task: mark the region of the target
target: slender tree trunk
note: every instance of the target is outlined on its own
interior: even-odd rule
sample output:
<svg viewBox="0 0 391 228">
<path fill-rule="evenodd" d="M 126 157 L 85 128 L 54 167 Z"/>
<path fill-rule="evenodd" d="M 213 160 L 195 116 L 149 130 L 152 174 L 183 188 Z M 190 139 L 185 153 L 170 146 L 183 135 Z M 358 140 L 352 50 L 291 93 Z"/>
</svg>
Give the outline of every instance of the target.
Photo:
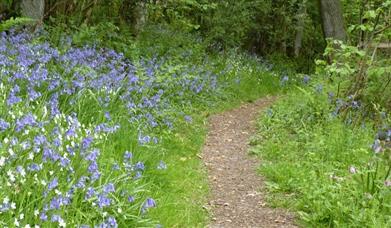
<svg viewBox="0 0 391 228">
<path fill-rule="evenodd" d="M 45 0 L 21 0 L 20 7 L 22 16 L 23 16 L 38 20 L 42 20 L 44 16 L 45 4 Z"/>
<path fill-rule="evenodd" d="M 92 12 L 94 8 L 97 4 L 97 0 L 93 0 L 93 1 L 88 8 L 85 15 L 84 19 L 84 23 L 87 24 L 90 22 L 91 18 Z"/>
<path fill-rule="evenodd" d="M 288 29 L 286 24 L 284 20 L 283 33 L 283 35 L 282 40 L 280 46 L 281 52 L 285 55 L 287 55 L 287 31 Z"/>
<path fill-rule="evenodd" d="M 331 38 L 339 40 L 345 41 L 347 37 L 344 25 L 343 13 L 341 4 L 340 0 L 319 0 L 320 2 L 320 8 L 322 20 L 323 30 L 325 38 Z"/>
<path fill-rule="evenodd" d="M 137 35 L 141 32 L 143 28 L 146 23 L 147 18 L 147 14 L 146 3 L 143 1 L 141 1 L 136 5 L 135 10 L 135 14 L 134 29 L 136 35 Z"/>
<path fill-rule="evenodd" d="M 306 7 L 305 3 L 304 3 L 300 5 L 300 6 L 297 18 L 296 33 L 294 47 L 294 54 L 296 58 L 300 55 L 300 49 L 301 51 L 303 37 L 305 24 L 306 12 Z"/>
</svg>

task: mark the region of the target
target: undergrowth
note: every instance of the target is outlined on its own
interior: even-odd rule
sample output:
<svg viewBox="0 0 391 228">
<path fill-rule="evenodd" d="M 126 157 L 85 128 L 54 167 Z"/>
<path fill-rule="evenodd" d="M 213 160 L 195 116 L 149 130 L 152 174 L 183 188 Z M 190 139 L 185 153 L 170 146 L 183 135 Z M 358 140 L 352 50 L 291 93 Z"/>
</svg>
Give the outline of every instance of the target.
<svg viewBox="0 0 391 228">
<path fill-rule="evenodd" d="M 254 146 L 251 151 L 260 156 L 262 160 L 260 171 L 267 179 L 267 188 L 270 193 L 270 202 L 275 206 L 284 206 L 295 212 L 304 227 L 389 227 L 391 207 L 389 203 L 391 199 L 390 176 L 390 148 L 391 130 L 387 124 L 389 120 L 386 114 L 382 114 L 382 130 L 377 133 L 377 123 L 369 119 L 353 118 L 360 115 L 357 110 L 357 102 L 347 99 L 346 101 L 338 100 L 335 104 L 334 89 L 327 83 L 314 82 L 301 86 L 288 92 L 285 96 L 263 115 L 259 122 L 259 132 L 253 141 Z M 337 105 L 342 103 L 353 107 L 348 117 L 341 117 Z"/>
</svg>

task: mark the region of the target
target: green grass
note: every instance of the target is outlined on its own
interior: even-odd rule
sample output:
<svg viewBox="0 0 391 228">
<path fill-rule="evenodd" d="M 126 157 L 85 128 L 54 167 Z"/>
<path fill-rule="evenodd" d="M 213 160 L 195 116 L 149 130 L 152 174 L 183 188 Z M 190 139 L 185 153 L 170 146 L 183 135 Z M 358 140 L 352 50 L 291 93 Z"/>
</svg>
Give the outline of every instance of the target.
<svg viewBox="0 0 391 228">
<path fill-rule="evenodd" d="M 390 214 L 391 208 L 389 204 L 391 192 L 389 187 L 384 186 L 384 181 L 388 167 L 389 158 L 374 154 L 370 147 L 375 134 L 371 122 L 363 123 L 356 126 L 347 124 L 339 118 L 331 115 L 332 108 L 329 104 L 326 92 L 321 93 L 315 92 L 313 88 L 306 88 L 289 92 L 265 114 L 259 119 L 259 133 L 253 140 L 254 145 L 251 151 L 259 156 L 262 161 L 259 173 L 266 177 L 269 194 L 269 202 L 276 207 L 285 207 L 296 213 L 299 223 L 304 227 L 390 227 Z M 353 174 L 349 172 L 351 167 L 357 168 L 357 173 Z"/>
</svg>

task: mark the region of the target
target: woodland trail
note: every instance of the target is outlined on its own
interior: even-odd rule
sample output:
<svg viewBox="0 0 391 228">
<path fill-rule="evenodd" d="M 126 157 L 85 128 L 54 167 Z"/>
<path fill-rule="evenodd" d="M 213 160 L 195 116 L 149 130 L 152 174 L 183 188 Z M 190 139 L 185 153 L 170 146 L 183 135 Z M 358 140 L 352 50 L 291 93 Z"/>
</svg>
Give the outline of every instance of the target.
<svg viewBox="0 0 391 228">
<path fill-rule="evenodd" d="M 211 188 L 211 195 L 209 199 L 209 206 L 212 213 L 212 220 L 208 227 L 263 227 L 267 228 L 272 227 L 296 227 L 293 222 L 294 218 L 292 215 L 282 210 L 270 208 L 266 206 L 264 193 L 262 191 L 264 185 L 262 179 L 256 171 L 259 166 L 259 159 L 248 155 L 248 144 L 250 136 L 255 134 L 256 119 L 260 111 L 269 106 L 276 99 L 273 97 L 266 97 L 255 102 L 242 105 L 238 108 L 213 116 L 209 120 L 209 132 L 203 149 L 203 153 L 202 157 L 208 172 L 208 177 Z"/>
</svg>

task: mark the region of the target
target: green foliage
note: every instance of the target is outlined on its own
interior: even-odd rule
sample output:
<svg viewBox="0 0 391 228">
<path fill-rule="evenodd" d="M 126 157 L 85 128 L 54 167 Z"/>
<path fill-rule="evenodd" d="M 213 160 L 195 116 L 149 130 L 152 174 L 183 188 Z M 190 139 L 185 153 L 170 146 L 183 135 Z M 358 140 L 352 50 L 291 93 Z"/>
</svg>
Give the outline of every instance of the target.
<svg viewBox="0 0 391 228">
<path fill-rule="evenodd" d="M 260 121 L 258 137 L 252 141 L 256 146 L 251 150 L 262 158 L 261 173 L 267 177 L 269 191 L 272 195 L 270 199 L 275 206 L 286 206 L 297 212 L 301 222 L 306 227 L 390 227 L 390 216 L 391 208 L 388 202 L 391 200 L 391 190 L 388 183 L 389 177 L 389 152 L 382 143 L 382 152 L 374 153 L 368 146 L 372 143 L 374 132 L 371 128 L 371 123 L 366 123 L 359 127 L 348 125 L 341 119 L 332 115 L 328 97 L 325 92 L 320 92 L 310 88 L 301 88 L 290 93 L 265 114 Z"/>
<path fill-rule="evenodd" d="M 211 1 L 184 0 L 169 0 L 160 5 L 158 2 L 148 4 L 149 10 L 150 20 L 156 23 L 157 22 L 166 21 L 171 24 L 174 28 L 179 29 L 186 31 L 192 31 L 199 30 L 206 16 L 213 10 L 217 9 L 217 4 Z"/>
<path fill-rule="evenodd" d="M 317 61 L 318 65 L 318 74 L 329 78 L 334 85 L 338 88 L 338 98 L 349 97 L 362 104 L 362 112 L 367 118 L 370 113 L 379 111 L 378 105 L 389 110 L 391 107 L 391 94 L 390 90 L 391 76 L 390 60 L 389 50 L 381 50 L 379 46 L 381 42 L 389 42 L 388 36 L 391 31 L 388 20 L 391 15 L 391 1 L 378 2 L 374 5 L 361 3 L 360 7 L 361 23 L 351 25 L 349 30 L 351 38 L 348 44 L 342 42 L 329 40 L 328 45 L 323 56 L 329 61 Z M 348 108 L 345 112 L 350 111 Z"/>
<path fill-rule="evenodd" d="M 20 26 L 27 25 L 34 23 L 34 20 L 33 20 L 29 18 L 18 17 L 16 18 L 11 18 L 7 20 L 1 22 L 0 25 L 0 32 L 8 30 L 12 28 L 16 28 Z"/>
</svg>

